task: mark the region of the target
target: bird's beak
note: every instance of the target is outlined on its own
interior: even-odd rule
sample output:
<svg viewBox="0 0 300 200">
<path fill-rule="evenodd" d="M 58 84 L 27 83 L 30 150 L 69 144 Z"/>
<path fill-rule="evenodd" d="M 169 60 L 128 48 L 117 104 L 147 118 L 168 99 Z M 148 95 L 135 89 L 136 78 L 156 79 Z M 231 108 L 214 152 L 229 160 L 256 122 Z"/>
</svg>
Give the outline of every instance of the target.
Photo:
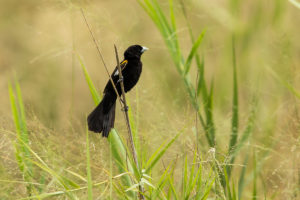
<svg viewBox="0 0 300 200">
<path fill-rule="evenodd" d="M 142 53 L 150 49 L 148 48 L 143 46 L 141 52 Z"/>
</svg>

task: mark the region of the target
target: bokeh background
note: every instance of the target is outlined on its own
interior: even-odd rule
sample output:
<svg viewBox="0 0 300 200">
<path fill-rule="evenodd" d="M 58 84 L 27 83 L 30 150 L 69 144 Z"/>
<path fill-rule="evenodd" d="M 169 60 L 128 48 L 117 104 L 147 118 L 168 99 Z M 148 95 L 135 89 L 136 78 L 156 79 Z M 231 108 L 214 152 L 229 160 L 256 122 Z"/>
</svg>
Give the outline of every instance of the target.
<svg viewBox="0 0 300 200">
<path fill-rule="evenodd" d="M 107 75 L 97 53 L 96 49 L 79 9 L 83 8 L 97 40 L 107 65 L 111 73 L 116 65 L 113 44 L 117 45 L 120 55 L 129 45 L 140 44 L 151 49 L 141 57 L 144 64 L 142 76 L 137 86 L 127 95 L 131 103 L 133 112 L 139 120 L 138 129 L 142 137 L 143 144 L 151 149 L 159 146 L 162 141 L 173 136 L 180 131 L 184 132 L 168 152 L 165 162 L 192 149 L 195 139 L 195 116 L 182 80 L 178 74 L 160 34 L 153 23 L 137 1 L 96 1 L 28 0 L 24 1 L 10 0 L 0 0 L 0 127 L 2 131 L 0 137 L 0 199 L 12 199 L 26 196 L 25 184 L 14 182 L 21 179 L 14 155 L 15 129 L 8 94 L 8 83 L 17 79 L 20 84 L 25 105 L 28 128 L 31 135 L 32 147 L 42 157 L 53 166 L 80 171 L 84 171 L 85 129 L 85 119 L 94 106 L 92 99 L 76 54 L 82 58 L 97 88 L 101 93 L 107 81 Z M 206 82 L 214 82 L 214 111 L 219 147 L 216 152 L 221 155 L 227 151 L 231 121 L 232 99 L 232 49 L 231 45 L 232 33 L 236 33 L 236 54 L 238 79 L 240 127 L 243 129 L 249 115 L 253 98 L 258 100 L 254 131 L 248 144 L 263 160 L 260 169 L 258 199 L 262 199 L 265 194 L 268 198 L 283 199 L 299 199 L 300 177 L 299 130 L 300 126 L 299 105 L 300 77 L 299 63 L 300 59 L 300 9 L 289 1 L 277 0 L 253 0 L 249 1 L 229 0 L 197 1 L 184 1 L 188 15 L 188 19 L 196 35 L 206 29 L 204 41 L 199 50 L 200 55 L 205 58 Z M 95 134 L 90 134 L 93 177 L 100 182 L 106 175 L 102 169 L 107 169 L 108 141 Z M 185 56 L 191 46 L 188 30 L 179 3 L 174 1 L 180 44 Z M 126 136 L 126 126 L 118 106 L 116 125 L 121 135 Z M 203 143 L 201 148 L 204 153 L 210 151 L 202 132 Z M 161 6 L 168 12 L 168 1 L 160 1 Z M 242 157 L 236 163 L 242 163 Z"/>
</svg>

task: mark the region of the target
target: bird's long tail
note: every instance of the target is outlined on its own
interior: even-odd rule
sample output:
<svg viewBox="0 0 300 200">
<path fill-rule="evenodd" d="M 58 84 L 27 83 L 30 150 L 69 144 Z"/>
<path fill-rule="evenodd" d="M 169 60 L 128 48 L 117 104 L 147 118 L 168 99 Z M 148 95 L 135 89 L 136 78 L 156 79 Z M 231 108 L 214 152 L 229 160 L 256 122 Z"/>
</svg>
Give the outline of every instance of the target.
<svg viewBox="0 0 300 200">
<path fill-rule="evenodd" d="M 102 100 L 99 104 L 89 115 L 87 119 L 88 123 L 88 126 L 89 130 L 98 133 L 102 132 L 102 136 L 104 137 L 108 137 L 110 130 L 114 127 L 115 115 L 116 99 L 115 95 L 111 94 L 107 93 L 109 94 L 105 94 Z"/>
</svg>

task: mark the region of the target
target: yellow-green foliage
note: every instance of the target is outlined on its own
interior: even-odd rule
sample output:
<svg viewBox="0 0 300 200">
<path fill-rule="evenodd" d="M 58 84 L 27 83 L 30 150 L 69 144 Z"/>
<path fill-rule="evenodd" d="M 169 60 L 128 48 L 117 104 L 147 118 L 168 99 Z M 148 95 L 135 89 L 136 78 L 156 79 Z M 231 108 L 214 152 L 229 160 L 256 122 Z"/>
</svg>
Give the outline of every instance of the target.
<svg viewBox="0 0 300 200">
<path fill-rule="evenodd" d="M 266 0 L 253 0 L 249 1 L 233 0 L 212 1 L 154 0 L 120 1 L 23 1 L 12 0 L 0 3 L 0 93 L 0 199 L 115 199 L 136 199 L 139 184 L 144 186 L 146 199 L 299 199 L 299 99 L 300 89 L 299 82 L 300 28 L 299 24 L 300 10 L 298 1 Z M 84 11 L 87 19 L 98 42 L 105 61 L 111 73 L 116 65 L 113 45 L 118 46 L 119 56 L 129 45 L 140 44 L 149 48 L 142 58 L 144 64 L 141 78 L 137 86 L 126 96 L 130 104 L 129 116 L 139 161 L 140 169 L 135 166 L 132 158 L 125 121 L 121 109 L 118 104 L 116 123 L 108 139 L 96 134 L 86 132 L 86 116 L 101 99 L 103 90 L 108 78 L 80 11 L 81 7 Z"/>
</svg>

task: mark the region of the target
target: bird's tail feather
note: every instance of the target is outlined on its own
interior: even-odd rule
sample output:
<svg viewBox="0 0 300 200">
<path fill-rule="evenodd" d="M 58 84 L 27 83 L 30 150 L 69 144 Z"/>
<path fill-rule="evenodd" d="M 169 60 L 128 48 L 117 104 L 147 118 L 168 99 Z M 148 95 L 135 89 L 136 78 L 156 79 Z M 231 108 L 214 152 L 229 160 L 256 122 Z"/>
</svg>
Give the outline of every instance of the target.
<svg viewBox="0 0 300 200">
<path fill-rule="evenodd" d="M 101 102 L 89 115 L 87 119 L 88 123 L 88 126 L 89 130 L 94 132 L 98 133 L 102 132 L 103 129 L 102 124 L 104 116 L 103 113 L 103 102 Z"/>
<path fill-rule="evenodd" d="M 115 100 L 114 98 L 111 98 L 111 96 L 106 94 L 103 99 L 100 103 L 89 115 L 87 120 L 88 122 L 88 126 L 89 130 L 94 132 L 99 133 L 103 131 L 102 136 L 104 137 L 108 137 L 110 130 L 114 127 L 115 115 L 115 109 L 116 105 Z"/>
<path fill-rule="evenodd" d="M 107 114 L 104 115 L 103 124 L 103 131 L 102 136 L 104 137 L 108 137 L 109 133 L 111 129 L 112 128 L 114 127 L 115 115 L 115 111 L 116 103 L 114 103 L 110 110 Z"/>
</svg>

